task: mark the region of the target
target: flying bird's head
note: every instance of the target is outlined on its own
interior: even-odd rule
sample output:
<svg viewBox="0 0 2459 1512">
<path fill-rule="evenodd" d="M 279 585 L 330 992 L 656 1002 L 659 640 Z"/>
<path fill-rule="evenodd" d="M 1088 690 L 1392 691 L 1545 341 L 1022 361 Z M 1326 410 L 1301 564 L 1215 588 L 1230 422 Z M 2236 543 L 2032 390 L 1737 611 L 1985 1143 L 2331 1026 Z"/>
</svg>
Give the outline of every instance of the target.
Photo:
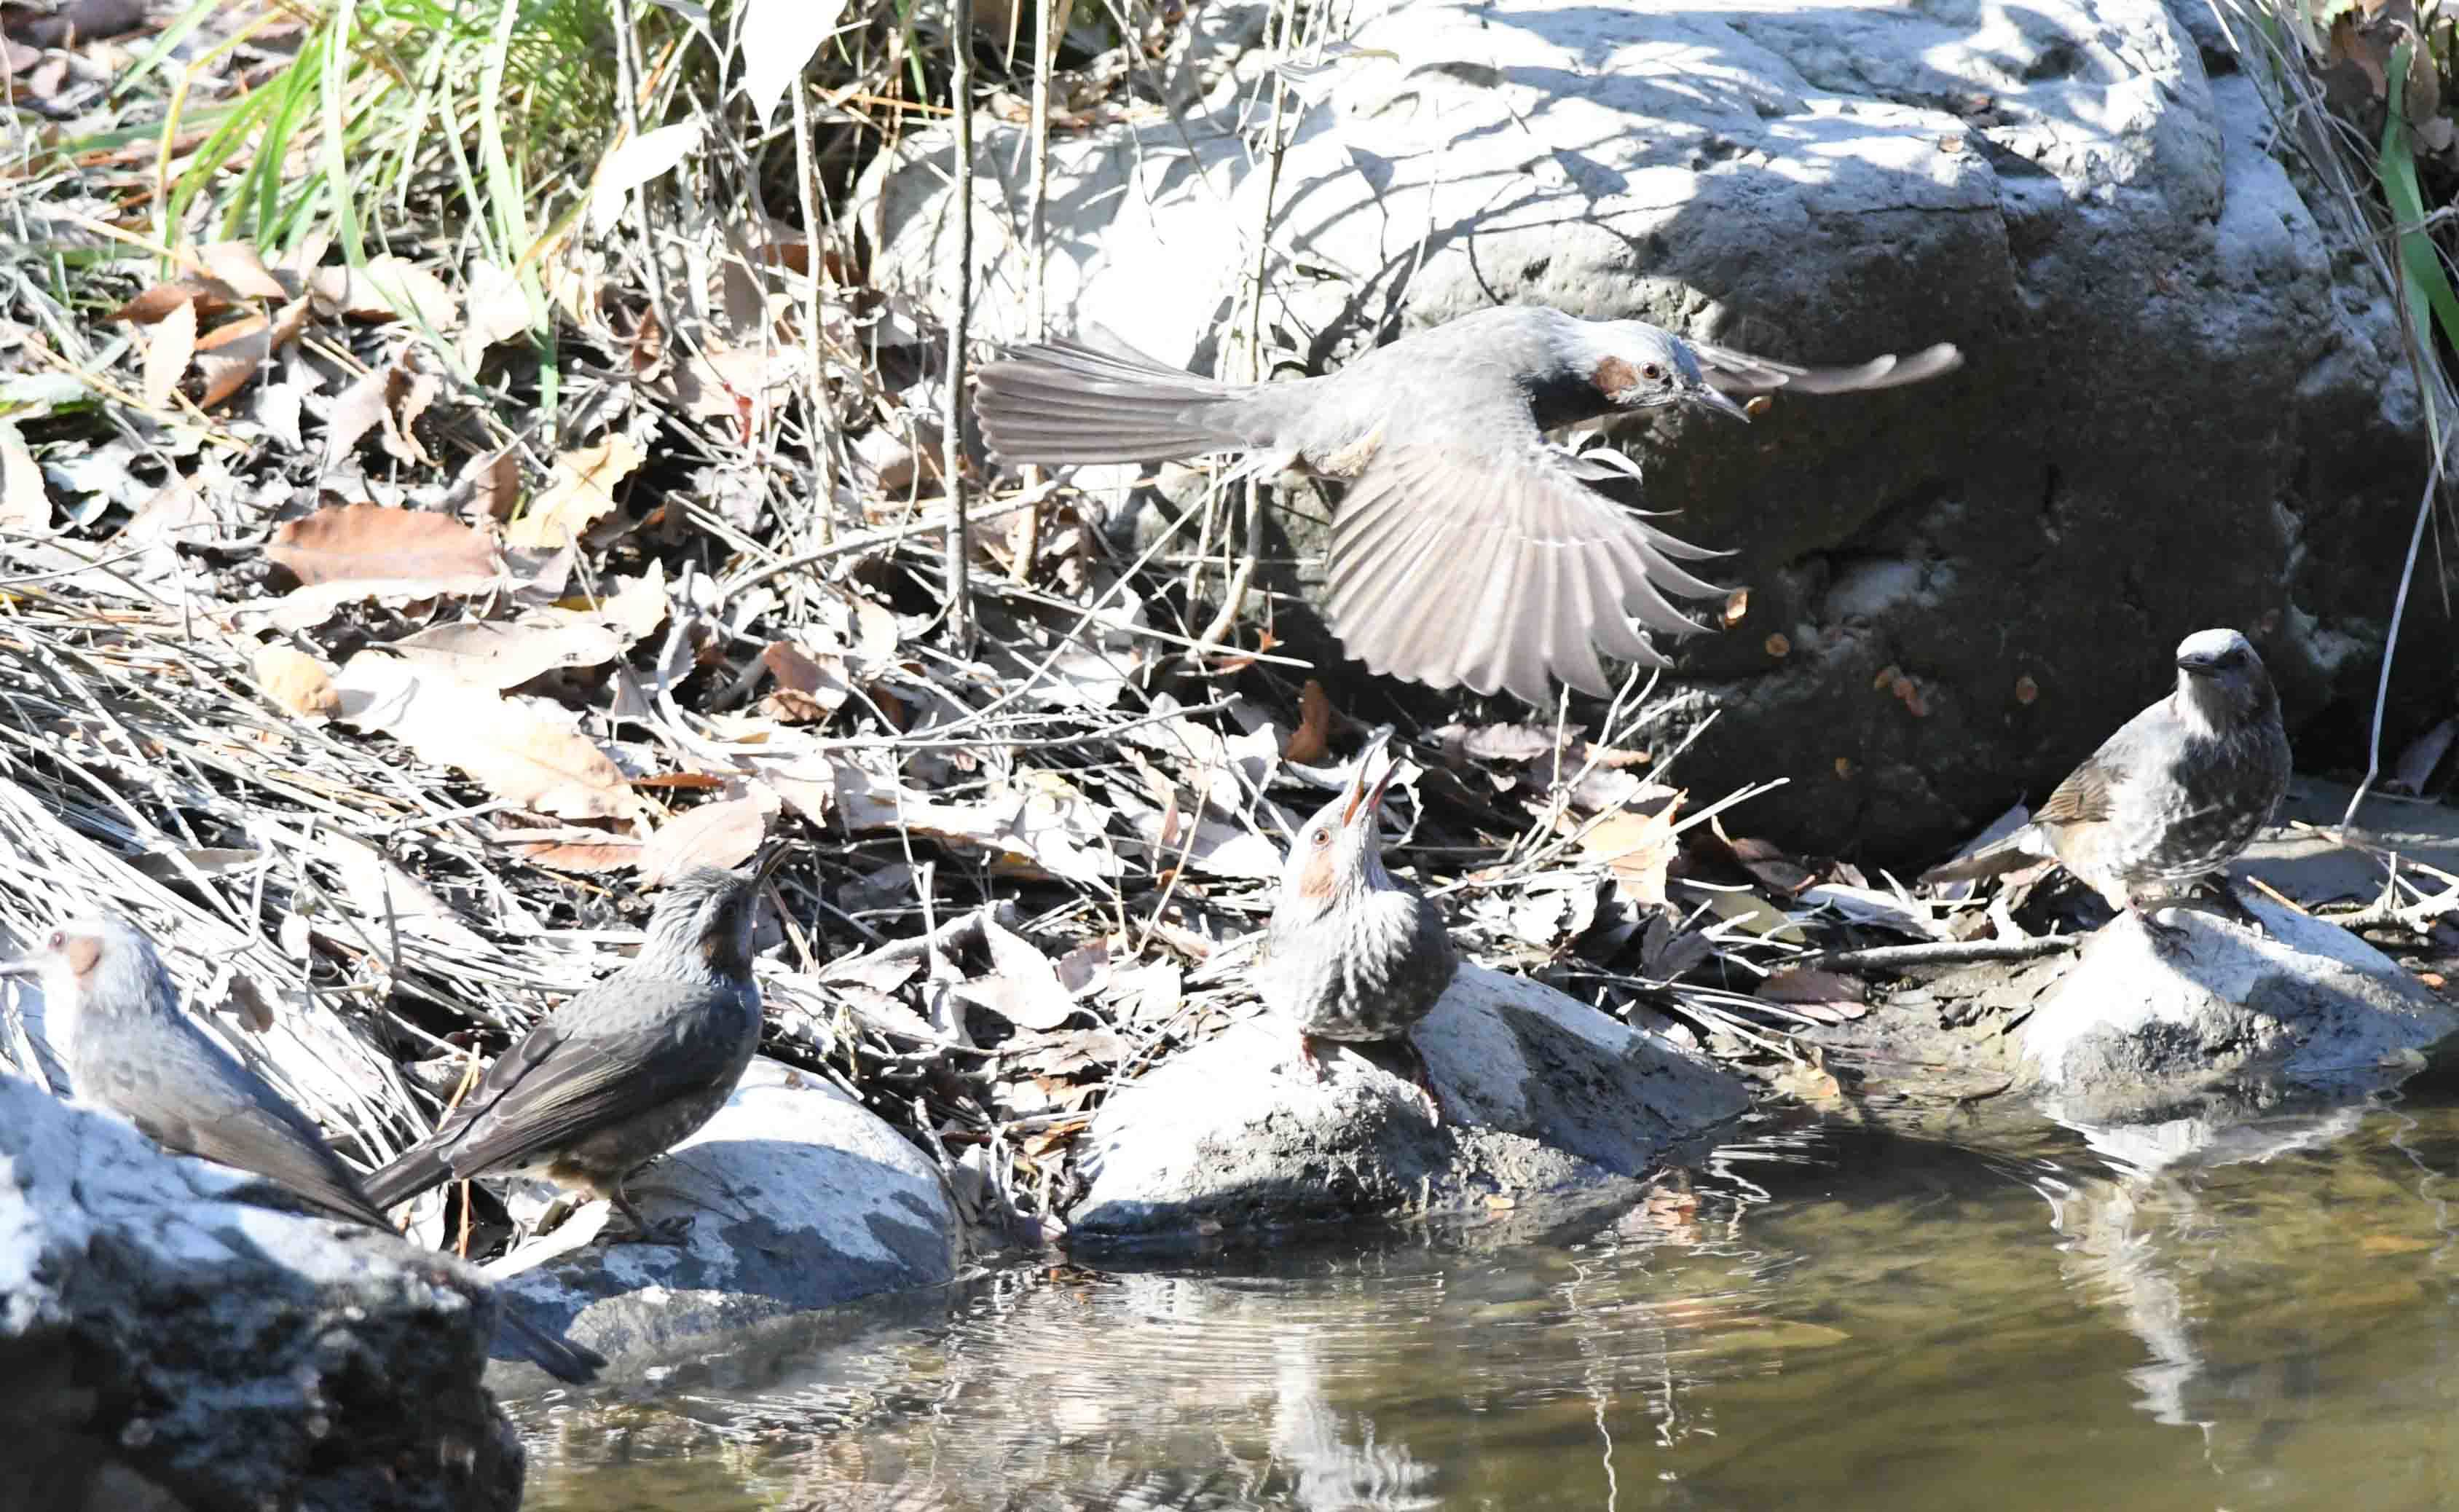
<svg viewBox="0 0 2459 1512">
<path fill-rule="evenodd" d="M 785 858 L 787 847 L 774 841 L 745 872 L 700 866 L 683 874 L 666 888 L 654 908 L 647 930 L 648 939 L 637 962 L 679 977 L 707 977 L 737 984 L 750 981 L 759 896 L 767 881 Z"/>
<path fill-rule="evenodd" d="M 2266 707 L 2276 705 L 2276 698 L 2262 662 L 2251 643 L 2234 629 L 2213 628 L 2189 635 L 2175 649 L 2178 701 L 2214 725 L 2237 724 L 2260 715 Z"/>
<path fill-rule="evenodd" d="M 1389 729 L 1371 735 L 1341 792 L 1317 811 L 1301 830 L 1284 868 L 1275 918 L 1303 923 L 1334 914 L 1360 894 L 1392 885 L 1382 864 L 1377 808 L 1398 765 L 1384 750 Z"/>
<path fill-rule="evenodd" d="M 33 952 L 16 960 L 0 963 L 0 976 L 37 978 L 42 988 L 46 1029 L 62 1049 L 95 1018 L 137 1013 L 177 1017 L 178 994 L 152 942 L 130 922 L 114 914 L 65 922 L 47 933 Z"/>
<path fill-rule="evenodd" d="M 1678 336 L 1645 322 L 1627 320 L 1598 323 L 1588 327 L 1589 351 L 1582 354 L 1583 368 L 1589 382 L 1615 410 L 1649 410 L 1679 403 L 1696 406 L 1748 423 L 1748 410 L 1711 383 L 1694 349 Z"/>
</svg>

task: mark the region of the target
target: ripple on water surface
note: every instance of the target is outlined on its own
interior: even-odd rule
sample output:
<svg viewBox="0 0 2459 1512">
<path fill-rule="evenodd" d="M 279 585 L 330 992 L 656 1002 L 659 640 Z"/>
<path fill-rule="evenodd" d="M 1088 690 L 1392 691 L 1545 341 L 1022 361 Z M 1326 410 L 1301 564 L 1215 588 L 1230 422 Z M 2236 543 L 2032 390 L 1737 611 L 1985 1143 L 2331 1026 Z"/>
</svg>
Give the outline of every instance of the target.
<svg viewBox="0 0 2459 1512">
<path fill-rule="evenodd" d="M 2134 1509 L 2459 1507 L 2450 1169 L 2459 1159 L 2459 1108 L 2410 1103 L 2271 1120 L 2182 1165 L 2174 1129 L 2064 1131 L 1970 1148 L 1837 1124 L 1773 1130 L 1722 1150 L 1688 1191 L 1575 1219 L 1505 1212 L 1482 1234 L 1294 1246 L 1138 1270 L 1010 1270 L 950 1295 L 881 1301 L 734 1360 L 669 1376 L 658 1395 L 517 1409 L 532 1446 L 531 1508 L 599 1512 L 788 1508 L 1644 1508 Z"/>
</svg>

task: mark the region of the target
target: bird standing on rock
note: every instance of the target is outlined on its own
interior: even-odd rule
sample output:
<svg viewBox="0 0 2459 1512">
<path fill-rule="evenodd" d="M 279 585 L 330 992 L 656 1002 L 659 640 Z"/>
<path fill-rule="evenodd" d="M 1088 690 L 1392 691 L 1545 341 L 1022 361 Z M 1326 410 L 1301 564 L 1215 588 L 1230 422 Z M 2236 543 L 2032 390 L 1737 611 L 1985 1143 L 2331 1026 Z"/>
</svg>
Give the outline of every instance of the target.
<svg viewBox="0 0 2459 1512">
<path fill-rule="evenodd" d="M 1256 973 L 1256 985 L 1266 1006 L 1295 1025 L 1306 1061 L 1317 1068 L 1315 1040 L 1401 1042 L 1415 1061 L 1415 1079 L 1433 1105 L 1435 1097 L 1409 1034 L 1439 1000 L 1459 969 L 1458 955 L 1437 905 L 1385 872 L 1377 810 L 1397 765 L 1383 752 L 1389 730 L 1371 735 L 1342 792 L 1319 810 L 1301 830 L 1287 862 Z"/>
<path fill-rule="evenodd" d="M 2208 629 L 2189 636 L 2177 646 L 2175 690 L 2133 718 L 2056 788 L 2031 822 L 2004 840 L 1923 874 L 1923 884 L 1977 879 L 2055 858 L 2120 913 L 2136 912 L 2156 931 L 2147 910 L 2175 900 L 2241 853 L 2270 819 L 2288 784 L 2291 758 L 2276 693 L 2253 646 L 2234 629 Z"/>
<path fill-rule="evenodd" d="M 470 1095 L 448 1114 L 431 1136 L 370 1177 L 367 1189 L 387 1208 L 448 1181 L 493 1175 L 538 1176 L 589 1198 L 607 1198 L 650 1242 L 682 1243 L 683 1232 L 651 1227 L 623 1191 L 628 1176 L 705 1124 L 729 1097 L 757 1050 L 763 1023 L 762 1002 L 751 966 L 759 891 L 786 853 L 776 845 L 746 873 L 700 867 L 675 881 L 657 901 L 640 954 L 621 970 L 562 1005 L 498 1059 Z"/>
<path fill-rule="evenodd" d="M 1252 386 L 1209 381 L 1138 354 L 1062 341 L 1023 347 L 980 368 L 976 411 L 988 446 L 1009 464 L 1064 465 L 1162 461 L 1216 452 L 1249 452 L 1258 472 L 1293 468 L 1350 483 L 1333 517 L 1326 602 L 1334 632 L 1372 670 L 1437 686 L 1503 687 L 1534 704 L 1547 700 L 1549 675 L 1594 696 L 1612 692 L 1595 650 L 1649 665 L 1668 664 L 1629 621 L 1675 636 L 1700 629 L 1665 596 L 1721 597 L 1725 592 L 1676 564 L 1723 555 L 1671 537 L 1587 485 L 1636 472 L 1617 452 L 1574 453 L 1546 440 L 1547 430 L 1607 416 L 1685 404 L 1747 421 L 1734 396 L 1777 389 L 1827 394 L 1901 386 L 1953 371 L 1963 359 L 1949 344 L 1840 368 L 1803 368 L 1686 339 L 1638 320 L 1587 321 L 1543 306 L 1503 306 L 1471 313 L 1370 351 L 1331 375 Z"/>
<path fill-rule="evenodd" d="M 167 1149 L 254 1173 L 331 1216 L 393 1233 L 386 1215 L 307 1117 L 180 1011 L 174 984 L 152 942 L 125 918 L 98 917 L 56 927 L 34 955 L 0 965 L 0 976 L 37 976 L 43 991 L 47 1037 L 70 1074 L 75 1095 L 125 1116 L 148 1138 Z M 566 1382 L 587 1381 L 601 1363 L 565 1341 L 553 1337 L 505 1306 L 498 1319 L 519 1335 L 526 1355 Z"/>
</svg>

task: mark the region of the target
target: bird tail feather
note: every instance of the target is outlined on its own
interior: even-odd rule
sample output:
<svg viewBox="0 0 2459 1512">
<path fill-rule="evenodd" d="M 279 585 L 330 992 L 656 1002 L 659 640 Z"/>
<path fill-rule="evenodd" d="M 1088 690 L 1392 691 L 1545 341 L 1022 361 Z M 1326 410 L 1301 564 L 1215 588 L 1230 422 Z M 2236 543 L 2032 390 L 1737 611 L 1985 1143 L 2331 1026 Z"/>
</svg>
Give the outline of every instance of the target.
<svg viewBox="0 0 2459 1512">
<path fill-rule="evenodd" d="M 593 1380 L 607 1362 L 604 1356 L 590 1349 L 556 1335 L 523 1315 L 510 1297 L 498 1293 L 496 1310 L 499 1342 L 510 1342 L 510 1353 L 532 1361 L 559 1380 L 578 1385 Z"/>
<path fill-rule="evenodd" d="M 364 1189 L 379 1208 L 389 1209 L 450 1180 L 452 1174 L 438 1150 L 423 1145 L 411 1149 L 365 1179 Z"/>
<path fill-rule="evenodd" d="M 1923 872 L 1918 879 L 1922 886 L 1977 880 L 2026 868 L 2047 858 L 2035 827 L 2027 826 L 2014 834 L 1967 855 L 1942 864 Z"/>
<path fill-rule="evenodd" d="M 1246 388 L 1205 379 L 1129 350 L 1115 353 L 1068 340 L 1024 347 L 980 368 L 975 404 L 980 430 L 993 452 L 1009 464 L 1070 465 L 1163 461 L 1248 447 L 1253 441 L 1232 423 Z"/>
</svg>

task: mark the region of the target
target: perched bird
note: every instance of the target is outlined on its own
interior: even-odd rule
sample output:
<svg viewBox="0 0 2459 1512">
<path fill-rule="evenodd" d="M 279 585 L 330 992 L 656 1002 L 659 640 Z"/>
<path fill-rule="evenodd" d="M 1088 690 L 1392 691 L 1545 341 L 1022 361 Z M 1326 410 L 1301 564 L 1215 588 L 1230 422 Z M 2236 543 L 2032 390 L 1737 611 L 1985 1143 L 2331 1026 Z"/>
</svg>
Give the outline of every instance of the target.
<svg viewBox="0 0 2459 1512">
<path fill-rule="evenodd" d="M 1438 907 L 1384 871 L 1377 810 L 1396 766 L 1384 751 L 1389 730 L 1371 735 L 1343 791 L 1316 813 L 1301 830 L 1287 862 L 1256 972 L 1257 988 L 1267 1007 L 1297 1027 L 1302 1055 L 1320 1072 L 1315 1040 L 1400 1042 L 1415 1061 L 1415 1080 L 1435 1105 L 1422 1060 L 1406 1038 L 1440 998 L 1458 970 L 1459 958 Z"/>
<path fill-rule="evenodd" d="M 2133 717 L 2057 787 L 2030 823 L 2003 840 L 1923 874 L 1924 884 L 1977 879 L 2054 858 L 2119 912 L 2144 913 L 2160 903 L 2179 901 L 2194 884 L 2217 872 L 2245 850 L 2272 815 L 2289 781 L 2290 752 L 2276 694 L 2255 648 L 2234 629 L 2208 629 L 2189 636 L 2177 646 L 2175 690 Z"/>
<path fill-rule="evenodd" d="M 645 942 L 630 964 L 557 1009 L 504 1054 L 430 1137 L 371 1176 L 367 1190 L 387 1208 L 449 1181 L 496 1174 L 542 1177 L 586 1197 L 609 1199 L 650 1242 L 681 1243 L 682 1232 L 653 1228 L 623 1191 L 628 1176 L 700 1128 L 727 1100 L 756 1052 L 763 1022 L 762 998 L 753 977 L 752 954 L 759 892 L 786 852 L 776 845 L 746 873 L 700 867 L 671 884 L 654 908 Z"/>
<path fill-rule="evenodd" d="M 1593 695 L 1611 693 L 1595 649 L 1649 665 L 1667 664 L 1629 620 L 1675 636 L 1700 629 L 1665 596 L 1721 597 L 1725 592 L 1676 564 L 1724 555 L 1681 542 L 1587 485 L 1637 471 L 1610 451 L 1577 455 L 1546 440 L 1547 430 L 1603 417 L 1683 404 L 1747 420 L 1734 395 L 1777 389 L 1830 394 L 1915 383 L 1958 368 L 1962 355 L 1949 344 L 1840 368 L 1805 368 L 1684 339 L 1639 320 L 1587 321 L 1543 306 L 1503 306 L 1471 313 L 1372 350 L 1330 375 L 1252 386 L 1205 380 L 1138 353 L 1063 342 L 1023 347 L 980 368 L 975 410 L 987 444 L 1007 463 L 1055 465 L 1160 461 L 1217 452 L 1249 452 L 1258 472 L 1294 468 L 1350 484 L 1334 515 L 1328 570 L 1328 618 L 1344 645 L 1373 670 L 1440 687 L 1461 684 L 1544 703 L 1549 675 Z"/>
<path fill-rule="evenodd" d="M 126 1116 L 147 1138 L 176 1153 L 195 1156 L 256 1174 L 330 1216 L 392 1232 L 385 1214 L 306 1116 L 180 1011 L 174 983 L 149 938 L 124 918 L 106 916 L 56 927 L 34 955 L 0 965 L 0 976 L 37 976 L 42 986 L 47 1035 L 69 1073 L 76 1096 Z M 565 1381 L 588 1381 L 602 1361 L 543 1332 L 505 1307 L 498 1318 L 521 1336 L 527 1355 Z"/>
</svg>

